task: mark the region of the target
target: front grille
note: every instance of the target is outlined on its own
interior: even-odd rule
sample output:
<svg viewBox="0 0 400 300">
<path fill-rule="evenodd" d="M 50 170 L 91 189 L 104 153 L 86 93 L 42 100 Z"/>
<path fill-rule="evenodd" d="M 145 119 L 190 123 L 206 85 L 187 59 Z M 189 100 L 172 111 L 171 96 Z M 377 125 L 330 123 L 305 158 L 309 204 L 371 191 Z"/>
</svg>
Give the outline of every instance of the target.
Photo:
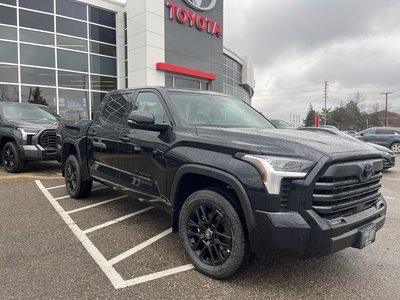
<svg viewBox="0 0 400 300">
<path fill-rule="evenodd" d="M 40 137 L 39 143 L 43 148 L 48 149 L 56 149 L 57 145 L 57 142 L 56 131 L 52 130 L 47 130 L 49 131 L 45 131 Z"/>
<path fill-rule="evenodd" d="M 338 164 L 330 166 L 323 176 L 319 178 L 315 184 L 313 196 L 313 209 L 322 217 L 329 219 L 348 216 L 365 210 L 374 206 L 380 196 L 380 192 L 382 175 L 382 160 L 376 160 L 365 162 L 354 162 Z M 365 178 L 363 174 L 365 168 L 368 163 L 372 166 L 372 174 L 370 178 Z"/>
</svg>

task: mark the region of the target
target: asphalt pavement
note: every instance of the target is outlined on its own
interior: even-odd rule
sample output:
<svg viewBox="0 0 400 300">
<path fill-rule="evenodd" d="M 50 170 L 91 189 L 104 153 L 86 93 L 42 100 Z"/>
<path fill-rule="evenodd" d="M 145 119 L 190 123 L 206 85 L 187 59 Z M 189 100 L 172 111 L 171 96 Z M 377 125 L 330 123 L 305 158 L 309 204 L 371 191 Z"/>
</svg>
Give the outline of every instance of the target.
<svg viewBox="0 0 400 300">
<path fill-rule="evenodd" d="M 400 164 L 394 169 L 385 172 L 382 191 L 388 201 L 388 212 L 385 226 L 377 235 L 377 241 L 363 250 L 349 249 L 317 259 L 303 260 L 292 258 L 278 252 L 270 251 L 264 255 L 254 257 L 248 268 L 233 278 L 222 281 L 214 280 L 200 274 L 193 269 L 181 246 L 178 235 L 169 231 L 169 216 L 114 191 L 96 184 L 90 198 L 83 200 L 72 200 L 67 195 L 59 169 L 56 165 L 47 172 L 39 166 L 22 175 L 10 175 L 0 172 L 0 299 L 212 299 L 400 299 Z"/>
</svg>

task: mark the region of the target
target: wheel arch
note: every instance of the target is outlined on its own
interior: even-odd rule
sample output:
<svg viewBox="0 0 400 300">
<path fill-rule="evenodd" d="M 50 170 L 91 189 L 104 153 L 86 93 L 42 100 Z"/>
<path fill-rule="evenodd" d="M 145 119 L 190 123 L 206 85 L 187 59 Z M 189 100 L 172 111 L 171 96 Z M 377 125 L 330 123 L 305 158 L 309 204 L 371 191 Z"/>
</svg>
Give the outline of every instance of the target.
<svg viewBox="0 0 400 300">
<path fill-rule="evenodd" d="M 13 142 L 17 144 L 16 141 L 17 140 L 13 137 L 8 135 L 5 135 L 0 138 L 0 153 L 2 153 L 3 147 L 9 142 Z"/>
<path fill-rule="evenodd" d="M 82 174 L 83 179 L 87 179 L 90 177 L 87 168 L 86 164 L 82 161 L 82 156 L 79 149 L 78 145 L 72 140 L 65 140 L 62 145 L 62 152 L 61 156 L 62 168 L 62 174 L 64 177 L 64 169 L 65 163 L 69 156 L 72 155 L 76 155 L 77 158 L 79 163 Z"/>
<path fill-rule="evenodd" d="M 246 191 L 238 179 L 232 175 L 224 171 L 210 167 L 199 165 L 194 165 L 185 165 L 178 170 L 172 185 L 171 191 L 172 219 L 172 226 L 175 231 L 177 230 L 180 210 L 188 193 L 184 191 L 181 187 L 185 179 L 191 176 L 199 176 L 210 180 L 210 182 L 219 183 L 224 185 L 230 187 L 237 197 L 239 207 L 243 216 L 247 233 L 251 232 L 255 227 L 255 219 L 251 204 Z M 200 189 L 195 189 L 190 191 L 193 192 Z M 204 185 L 203 187 L 213 187 Z"/>
</svg>

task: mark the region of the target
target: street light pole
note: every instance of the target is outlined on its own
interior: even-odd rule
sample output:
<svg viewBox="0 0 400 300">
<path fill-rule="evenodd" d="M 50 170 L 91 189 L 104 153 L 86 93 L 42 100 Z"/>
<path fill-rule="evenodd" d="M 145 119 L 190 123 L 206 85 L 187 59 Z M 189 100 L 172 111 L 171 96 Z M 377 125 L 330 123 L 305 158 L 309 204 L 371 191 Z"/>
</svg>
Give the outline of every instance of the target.
<svg viewBox="0 0 400 300">
<path fill-rule="evenodd" d="M 393 94 L 393 92 L 384 92 L 386 93 L 381 93 L 381 95 L 385 95 L 386 97 L 386 102 L 385 117 L 385 127 L 388 127 L 389 124 L 388 119 L 388 96 L 389 94 Z"/>
</svg>

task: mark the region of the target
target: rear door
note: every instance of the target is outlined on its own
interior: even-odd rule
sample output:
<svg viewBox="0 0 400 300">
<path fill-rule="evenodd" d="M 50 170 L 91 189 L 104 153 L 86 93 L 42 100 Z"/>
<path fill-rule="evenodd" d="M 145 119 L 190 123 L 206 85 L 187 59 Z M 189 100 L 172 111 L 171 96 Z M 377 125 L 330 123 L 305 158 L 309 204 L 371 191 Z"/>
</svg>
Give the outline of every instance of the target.
<svg viewBox="0 0 400 300">
<path fill-rule="evenodd" d="M 127 151 L 126 139 L 123 138 L 129 130 L 127 122 L 127 113 L 130 111 L 132 96 L 131 92 L 125 93 L 114 93 L 109 95 L 104 99 L 105 103 L 100 108 L 101 111 L 96 117 L 88 131 L 88 157 L 90 172 L 92 176 L 116 184 L 120 184 L 120 173 L 123 168 L 134 169 L 133 165 L 126 159 Z"/>
</svg>

